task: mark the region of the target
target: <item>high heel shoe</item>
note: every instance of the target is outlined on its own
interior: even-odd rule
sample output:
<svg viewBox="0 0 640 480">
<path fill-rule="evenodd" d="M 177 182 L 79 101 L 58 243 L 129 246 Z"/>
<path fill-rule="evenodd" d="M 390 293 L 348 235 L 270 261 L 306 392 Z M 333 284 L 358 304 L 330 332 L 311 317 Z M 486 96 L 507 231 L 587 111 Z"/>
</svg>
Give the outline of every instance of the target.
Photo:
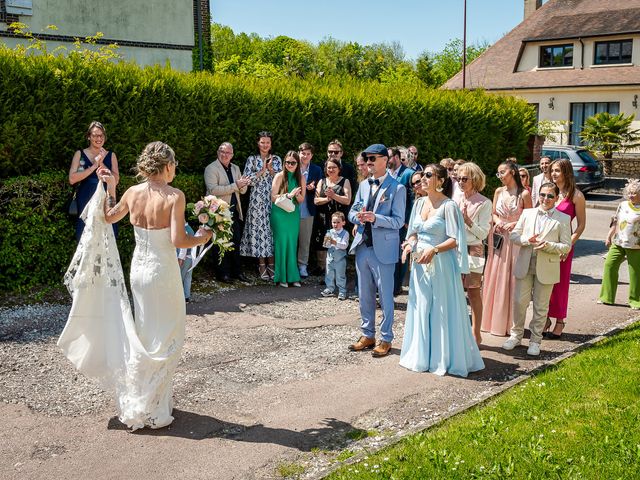
<svg viewBox="0 0 640 480">
<path fill-rule="evenodd" d="M 542 336 L 546 338 L 547 337 L 549 333 L 549 329 L 551 326 L 551 322 L 550 318 L 547 318 L 546 321 L 545 325 L 543 329 Z"/>
<path fill-rule="evenodd" d="M 274 269 L 275 265 L 273 264 L 268 264 L 266 268 L 269 279 L 269 280 L 273 280 L 275 274 L 275 270 Z"/>
<path fill-rule="evenodd" d="M 260 278 L 265 281 L 270 281 L 271 279 L 268 272 L 268 268 L 266 264 L 259 264 L 258 269 Z"/>
<path fill-rule="evenodd" d="M 554 327 L 554 331 L 548 333 L 546 338 L 554 340 L 557 340 L 561 338 L 565 324 L 565 322 L 564 321 L 556 320 L 556 323 Z M 556 328 L 559 324 L 561 327 L 559 335 L 554 332 Z"/>
</svg>

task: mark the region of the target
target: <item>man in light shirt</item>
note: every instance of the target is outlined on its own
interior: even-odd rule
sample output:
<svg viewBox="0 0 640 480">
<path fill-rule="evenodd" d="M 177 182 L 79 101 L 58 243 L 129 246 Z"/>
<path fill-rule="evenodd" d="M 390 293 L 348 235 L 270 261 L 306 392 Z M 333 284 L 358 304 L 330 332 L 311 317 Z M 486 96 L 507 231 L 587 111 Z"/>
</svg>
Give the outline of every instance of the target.
<svg viewBox="0 0 640 480">
<path fill-rule="evenodd" d="M 531 195 L 532 197 L 532 203 L 533 207 L 539 206 L 539 191 L 542 184 L 547 182 L 551 182 L 550 171 L 550 167 L 551 161 L 548 156 L 541 157 L 539 165 L 541 173 L 537 175 L 533 178 Z"/>
</svg>

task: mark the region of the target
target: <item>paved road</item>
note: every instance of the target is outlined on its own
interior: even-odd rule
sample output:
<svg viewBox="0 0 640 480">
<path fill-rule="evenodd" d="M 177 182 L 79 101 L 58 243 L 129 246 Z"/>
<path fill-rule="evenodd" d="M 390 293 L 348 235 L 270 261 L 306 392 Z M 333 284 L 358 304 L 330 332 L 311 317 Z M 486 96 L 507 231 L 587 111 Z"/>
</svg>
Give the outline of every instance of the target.
<svg viewBox="0 0 640 480">
<path fill-rule="evenodd" d="M 130 478 L 138 475 L 158 480 L 179 478 L 204 479 L 278 478 L 288 464 L 305 467 L 305 476 L 313 477 L 328 468 L 340 449 L 376 448 L 407 432 L 414 431 L 504 389 L 507 384 L 618 325 L 627 324 L 635 315 L 626 306 L 608 307 L 595 304 L 600 283 L 604 249 L 602 241 L 607 231 L 611 210 L 589 209 L 587 229 L 576 247 L 568 324 L 562 341 L 544 341 L 541 359 L 528 359 L 522 347 L 508 354 L 498 347 L 505 339 L 486 334 L 482 350 L 487 369 L 465 379 L 410 372 L 398 366 L 399 340 L 391 356 L 377 360 L 366 354 L 346 354 L 346 346 L 358 333 L 358 319 L 356 302 L 318 303 L 319 284 L 286 291 L 267 286 L 230 291 L 210 299 L 205 298 L 190 306 L 185 351 L 177 380 L 177 419 L 169 429 L 131 434 L 119 429 L 110 406 L 88 414 L 73 414 L 73 405 L 60 404 L 62 415 L 30 408 L 25 398 L 15 398 L 16 403 L 0 405 L 1 427 L 0 478 L 65 479 L 103 479 Z M 406 296 L 398 297 L 396 334 L 401 338 Z M 369 437 L 353 444 L 350 438 L 354 429 L 369 433 Z M 621 286 L 618 298 L 624 300 L 628 286 Z M 622 283 L 629 279 L 623 265 Z"/>
</svg>

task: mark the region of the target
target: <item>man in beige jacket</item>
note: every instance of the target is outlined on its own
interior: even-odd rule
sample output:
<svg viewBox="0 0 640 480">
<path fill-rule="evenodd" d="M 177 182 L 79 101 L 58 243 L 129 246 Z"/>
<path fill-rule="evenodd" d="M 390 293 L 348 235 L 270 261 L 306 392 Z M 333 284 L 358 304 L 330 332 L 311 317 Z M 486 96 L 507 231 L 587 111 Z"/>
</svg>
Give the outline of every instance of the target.
<svg viewBox="0 0 640 480">
<path fill-rule="evenodd" d="M 207 194 L 214 195 L 227 202 L 230 206 L 233 216 L 233 232 L 232 241 L 234 245 L 234 249 L 226 254 L 220 263 L 216 263 L 216 277 L 223 282 L 231 282 L 233 278 L 243 281 L 249 281 L 242 272 L 239 251 L 239 245 L 241 240 L 243 215 L 240 195 L 246 193 L 249 179 L 242 176 L 239 167 L 231 162 L 234 153 L 232 145 L 228 142 L 223 142 L 219 147 L 217 153 L 217 159 L 206 167 L 204 173 Z"/>
<path fill-rule="evenodd" d="M 526 311 L 533 296 L 533 316 L 529 326 L 531 334 L 527 355 L 539 356 L 543 329 L 547 316 L 550 296 L 554 285 L 560 278 L 560 255 L 568 253 L 571 247 L 571 236 L 570 217 L 554 208 L 558 195 L 558 187 L 552 183 L 543 183 L 539 192 L 540 207 L 524 210 L 510 235 L 511 241 L 521 247 L 514 268 L 514 275 L 516 279 L 514 295 L 514 323 L 511 329 L 510 337 L 503 345 L 503 349 L 512 350 L 521 343 L 523 337 Z"/>
</svg>

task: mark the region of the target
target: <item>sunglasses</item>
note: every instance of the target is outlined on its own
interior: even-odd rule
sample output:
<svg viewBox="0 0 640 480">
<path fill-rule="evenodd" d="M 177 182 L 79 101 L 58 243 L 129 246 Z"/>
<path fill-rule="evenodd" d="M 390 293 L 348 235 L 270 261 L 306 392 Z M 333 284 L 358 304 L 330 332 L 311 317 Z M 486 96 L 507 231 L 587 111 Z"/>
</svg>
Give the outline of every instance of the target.
<svg viewBox="0 0 640 480">
<path fill-rule="evenodd" d="M 458 180 L 459 183 L 464 183 L 471 179 L 468 177 L 459 177 Z"/>
<path fill-rule="evenodd" d="M 330 155 L 336 155 L 341 153 L 341 150 L 328 150 L 327 154 L 328 153 Z"/>
<path fill-rule="evenodd" d="M 429 171 L 425 171 L 427 172 L 424 172 L 424 176 L 427 178 L 432 178 L 434 176 L 433 172 Z"/>
<path fill-rule="evenodd" d="M 297 164 L 297 162 L 295 161 L 285 161 L 285 164 L 289 166 L 296 166 Z"/>
<path fill-rule="evenodd" d="M 367 156 L 365 157 L 368 163 L 373 163 L 379 158 L 385 158 L 382 156 L 377 155 L 373 155 L 371 156 Z"/>
<path fill-rule="evenodd" d="M 524 178 L 528 178 L 528 175 L 523 173 L 519 175 L 521 176 L 519 177 Z"/>
<path fill-rule="evenodd" d="M 501 178 L 509 174 L 510 172 L 511 171 L 507 171 L 503 172 L 497 172 L 496 175 L 497 178 Z"/>
<path fill-rule="evenodd" d="M 549 193 L 545 194 L 546 193 L 540 193 L 539 196 L 540 199 L 555 199 L 557 195 Z"/>
<path fill-rule="evenodd" d="M 421 184 L 421 180 L 419 179 L 417 180 L 412 182 L 411 184 L 412 186 L 416 186 L 420 184 Z"/>
<path fill-rule="evenodd" d="M 455 170 L 454 169 L 453 167 L 449 167 L 448 169 L 447 167 L 447 171 L 451 172 Z"/>
</svg>

